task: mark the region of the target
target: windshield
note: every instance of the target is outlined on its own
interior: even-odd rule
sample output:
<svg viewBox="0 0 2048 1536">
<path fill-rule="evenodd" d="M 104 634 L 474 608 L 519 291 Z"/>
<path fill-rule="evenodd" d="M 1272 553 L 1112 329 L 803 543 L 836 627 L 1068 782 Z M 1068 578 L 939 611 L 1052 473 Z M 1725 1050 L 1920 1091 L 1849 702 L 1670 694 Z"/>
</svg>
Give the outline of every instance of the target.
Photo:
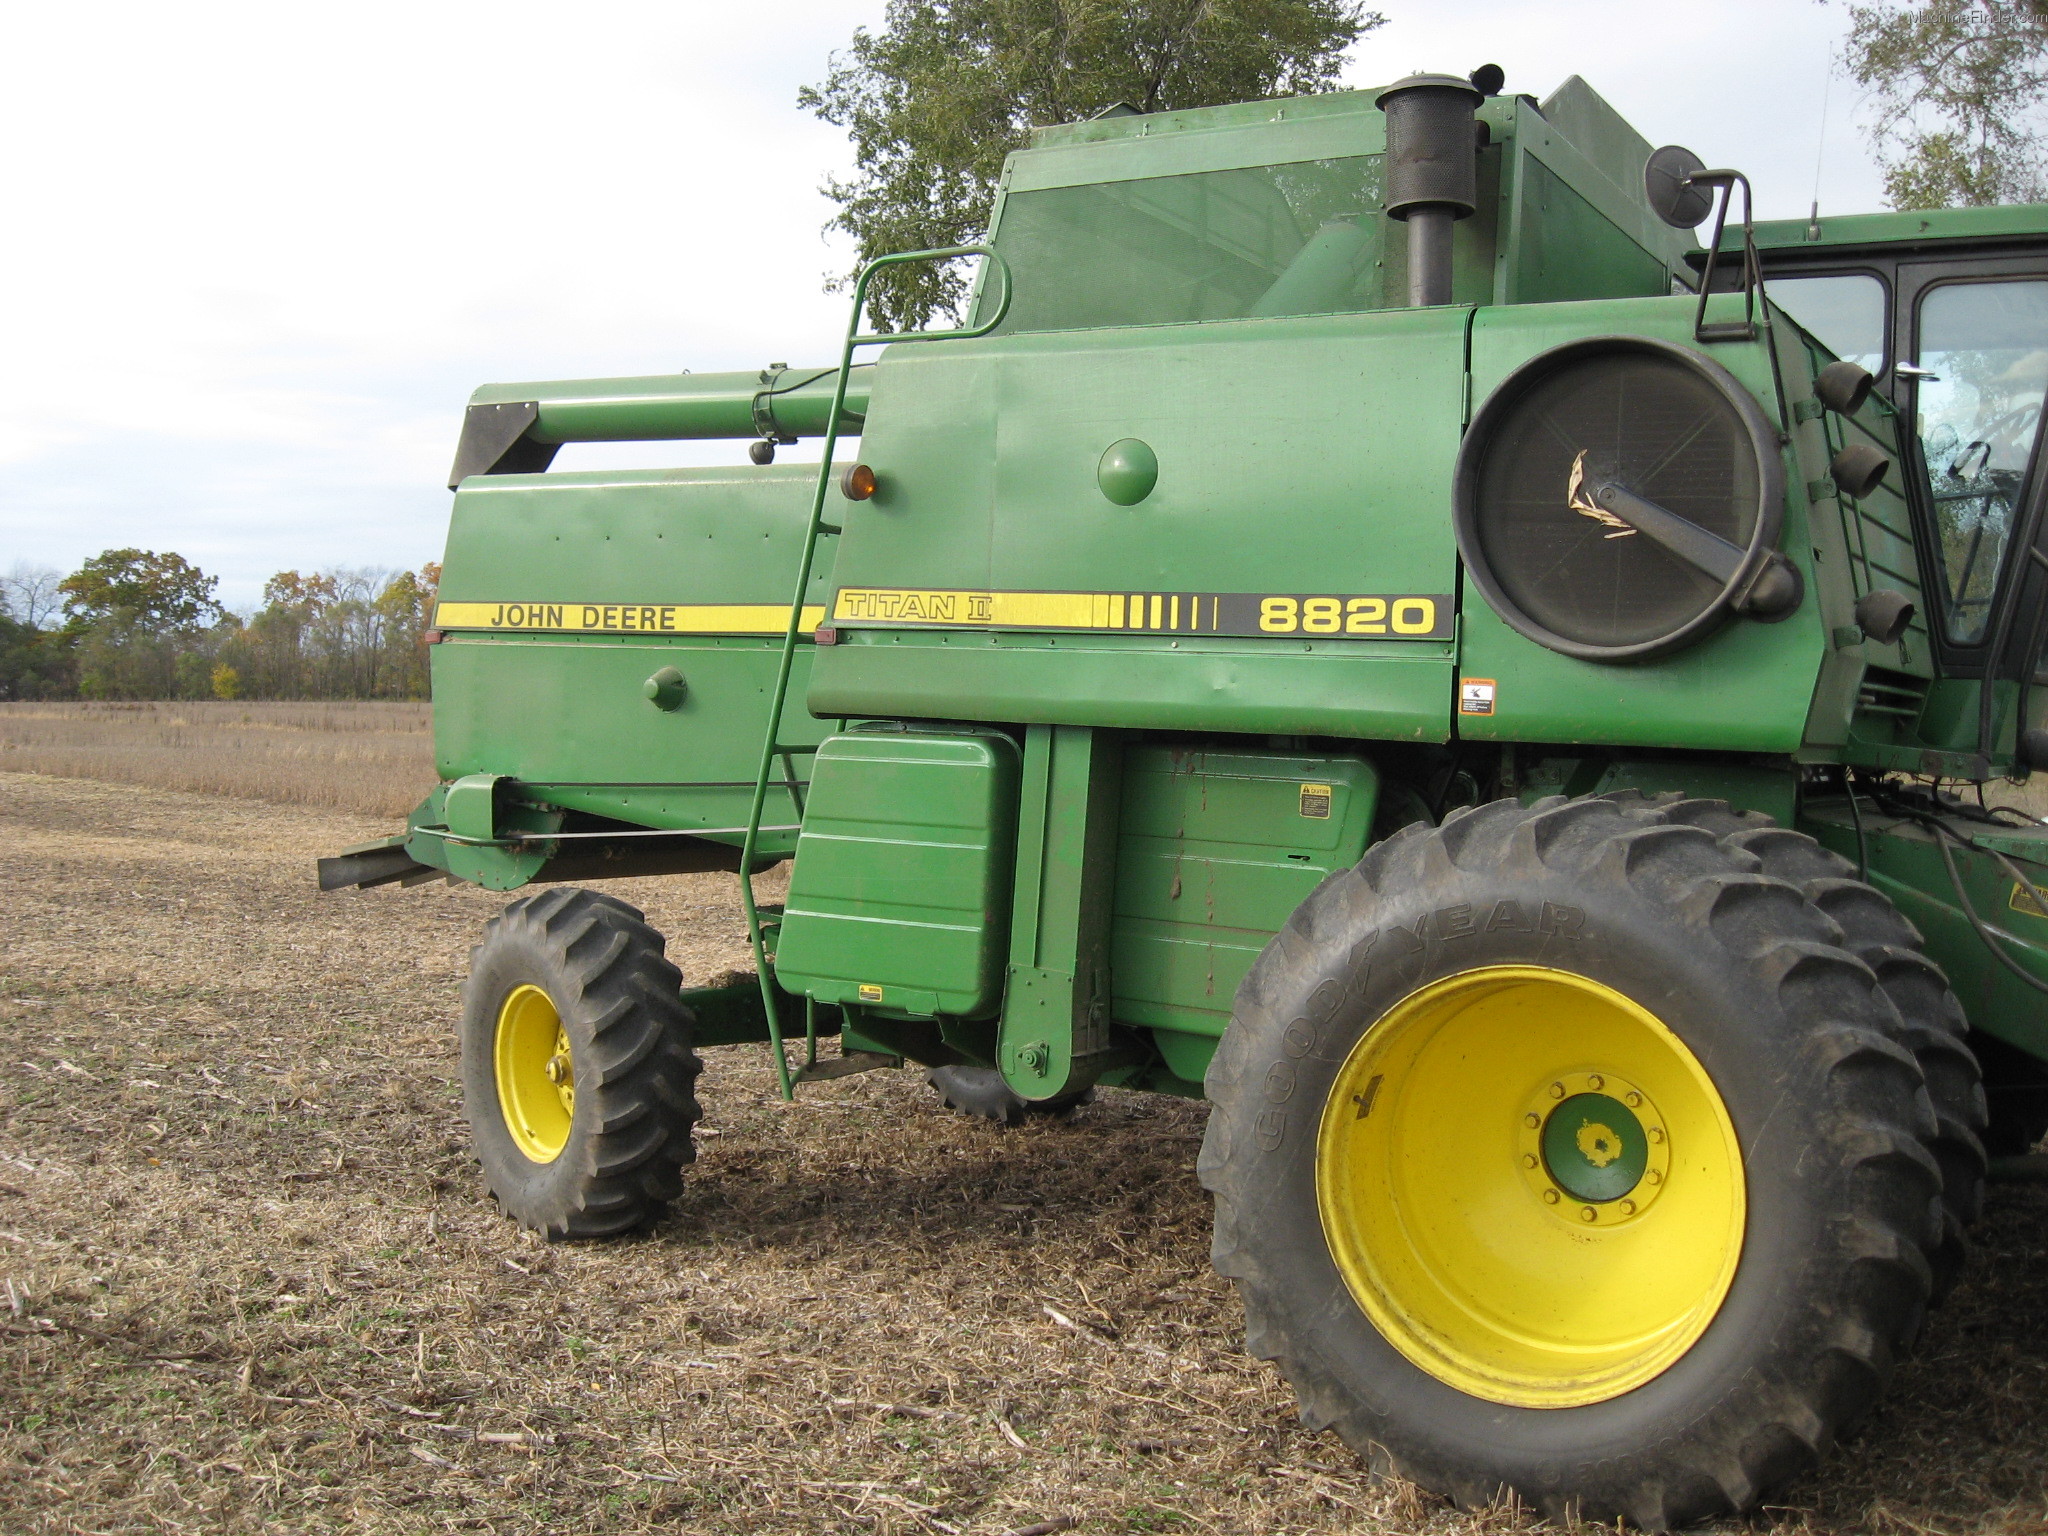
<svg viewBox="0 0 2048 1536">
<path fill-rule="evenodd" d="M 2048 384 L 2048 280 L 1948 284 L 1929 291 L 1920 304 L 1917 426 L 1935 517 L 1939 558 L 1948 598 L 1947 633 L 1952 643 L 1977 644 L 1984 639 L 2004 550 L 2010 538 Z"/>
<path fill-rule="evenodd" d="M 1011 267 L 1015 294 L 1002 331 L 1036 331 L 1360 310 L 1383 307 L 1385 241 L 1380 156 L 1371 155 L 1010 193 L 993 240 Z"/>
</svg>

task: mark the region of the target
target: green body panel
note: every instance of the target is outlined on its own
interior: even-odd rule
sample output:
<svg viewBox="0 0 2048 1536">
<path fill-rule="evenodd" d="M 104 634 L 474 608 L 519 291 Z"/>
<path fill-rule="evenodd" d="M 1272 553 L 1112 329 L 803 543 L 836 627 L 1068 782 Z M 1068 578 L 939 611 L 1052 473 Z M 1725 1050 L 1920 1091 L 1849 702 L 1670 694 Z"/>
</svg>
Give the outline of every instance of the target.
<svg viewBox="0 0 2048 1536">
<path fill-rule="evenodd" d="M 562 807 L 652 827 L 682 830 L 738 828 L 745 820 L 776 663 L 775 642 L 749 636 L 633 643 L 606 636 L 508 637 L 454 636 L 434 650 L 437 756 L 444 775 L 473 771 L 481 763 L 520 781 L 525 791 Z M 689 695 L 675 711 L 662 710 L 644 696 L 643 682 L 656 671 L 672 664 L 688 678 Z M 786 712 L 781 739 L 793 745 L 815 745 L 834 728 L 794 708 Z M 798 819 L 790 790 L 777 786 L 769 802 L 767 825 L 794 825 Z M 796 753 L 785 765 L 785 777 L 800 783 L 810 776 L 808 758 Z M 797 656 L 800 673 L 810 659 L 808 647 Z M 794 846 L 785 836 L 778 851 Z"/>
<path fill-rule="evenodd" d="M 445 603 L 697 604 L 767 604 L 786 609 L 798 565 L 805 515 L 817 472 L 814 464 L 470 477 L 455 497 L 439 601 Z M 827 578 L 820 572 L 811 601 L 821 601 Z"/>
<path fill-rule="evenodd" d="M 818 751 L 776 951 L 776 973 L 782 986 L 825 1002 L 858 1004 L 906 1014 L 978 1016 L 993 1013 L 1002 994 L 1017 795 L 1018 753 L 1011 740 L 995 733 L 941 734 L 859 732 L 828 738 Z"/>
<path fill-rule="evenodd" d="M 1667 262 L 1631 239 L 1533 150 L 1518 158 L 1522 183 L 1512 205 L 1519 221 L 1503 262 L 1503 278 L 1512 285 L 1507 301 L 1529 303 L 1668 294 L 1671 274 Z"/>
<path fill-rule="evenodd" d="M 1797 825 L 1852 862 L 1867 856 L 1868 878 L 1921 930 L 1929 955 L 1942 966 L 1972 1025 L 2042 1059 L 2048 1059 L 2048 1012 L 2039 992 L 2016 977 L 1994 957 L 1965 916 L 1931 831 L 1916 823 L 1884 816 L 1866 802 L 1860 807 L 1863 833 L 1859 850 L 1856 818 L 1845 801 L 1807 802 Z M 2031 975 L 2048 984 L 2048 918 L 2036 913 L 2018 883 L 1986 852 L 1950 844 L 1968 900 L 1979 918 L 2007 937 L 2002 948 Z M 1971 841 L 2003 851 L 2038 888 L 2048 881 L 2048 829 L 1988 828 L 1952 822 Z"/>
<path fill-rule="evenodd" d="M 1206 1066 L 1206 1052 L 1227 1025 L 1238 985 L 1269 939 L 1324 878 L 1362 858 L 1378 804 L 1378 774 L 1360 757 L 1316 757 L 1148 746 L 1128 750 L 1124 759 L 1112 941 L 1115 1017 L 1119 1023 L 1149 1027 L 1178 1076 L 1198 1080 Z"/>
<path fill-rule="evenodd" d="M 970 345 L 893 350 L 878 368 L 876 414 L 862 449 L 887 491 L 848 515 L 835 572 L 841 645 L 818 656 L 809 703 L 815 713 L 887 712 L 907 715 L 1440 740 L 1449 734 L 1451 647 L 1445 642 L 1085 635 L 1044 639 L 960 622 L 950 634 L 850 616 L 845 588 L 1008 592 L 1452 594 L 1457 560 L 1447 521 L 1424 510 L 1445 502 L 1463 407 L 1464 311 L 1446 308 L 1008 337 Z M 1114 505 L 1095 484 L 1101 454 L 1126 437 L 1146 442 L 1160 461 L 1158 488 L 1133 507 Z"/>
<path fill-rule="evenodd" d="M 885 635 L 844 634 L 838 647 L 820 652 L 808 702 L 812 712 L 837 716 L 885 714 L 1175 730 L 1195 729 L 1440 742 L 1450 734 L 1452 667 L 1448 644 L 1390 642 L 1370 649 L 1340 643 L 1148 639 L 1132 636 L 965 635 L 899 632 Z"/>
<path fill-rule="evenodd" d="M 767 633 L 553 633 L 528 628 L 450 628 L 432 654 L 437 763 L 444 778 L 482 771 L 513 777 L 551 804 L 651 827 L 686 830 L 738 828 L 745 820 L 780 640 Z M 801 529 L 816 466 L 471 477 L 455 498 L 440 611 L 558 605 L 754 605 L 760 629 L 780 630 L 800 551 Z M 793 705 L 778 739 L 813 746 L 832 729 Z M 648 679 L 672 666 L 687 686 L 673 709 L 646 695 Z M 769 825 L 794 825 L 798 818 L 789 790 L 778 789 L 769 804 Z M 787 761 L 785 778 L 805 779 L 809 764 L 800 754 Z M 795 658 L 800 679 L 813 655 L 806 644 Z M 769 851 L 787 852 L 793 835 L 776 834 Z"/>
</svg>

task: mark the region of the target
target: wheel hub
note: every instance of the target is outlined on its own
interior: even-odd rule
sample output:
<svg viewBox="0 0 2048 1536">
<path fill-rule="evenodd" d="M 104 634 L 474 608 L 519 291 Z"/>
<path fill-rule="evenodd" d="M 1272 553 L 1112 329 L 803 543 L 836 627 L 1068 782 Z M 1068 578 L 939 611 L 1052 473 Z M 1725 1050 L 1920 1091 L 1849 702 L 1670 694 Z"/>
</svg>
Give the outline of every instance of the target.
<svg viewBox="0 0 2048 1536">
<path fill-rule="evenodd" d="M 1613 1072 L 1581 1071 L 1553 1075 L 1527 1097 L 1516 1123 L 1516 1159 L 1527 1187 L 1561 1219 L 1578 1226 L 1614 1227 L 1642 1215 L 1664 1190 L 1671 1162 L 1671 1150 L 1664 1118 L 1646 1092 L 1631 1081 Z"/>
</svg>

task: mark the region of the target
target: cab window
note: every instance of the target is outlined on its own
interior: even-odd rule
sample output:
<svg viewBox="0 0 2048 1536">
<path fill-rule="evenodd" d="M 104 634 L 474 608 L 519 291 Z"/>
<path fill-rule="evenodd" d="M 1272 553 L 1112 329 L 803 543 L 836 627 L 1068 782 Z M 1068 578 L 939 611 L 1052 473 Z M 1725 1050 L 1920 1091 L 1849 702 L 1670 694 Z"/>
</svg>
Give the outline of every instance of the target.
<svg viewBox="0 0 2048 1536">
<path fill-rule="evenodd" d="M 1769 278 L 1767 286 L 1768 297 L 1840 359 L 1857 363 L 1876 376 L 1883 373 L 1886 351 L 1887 288 L 1879 277 L 1864 273 Z"/>
</svg>

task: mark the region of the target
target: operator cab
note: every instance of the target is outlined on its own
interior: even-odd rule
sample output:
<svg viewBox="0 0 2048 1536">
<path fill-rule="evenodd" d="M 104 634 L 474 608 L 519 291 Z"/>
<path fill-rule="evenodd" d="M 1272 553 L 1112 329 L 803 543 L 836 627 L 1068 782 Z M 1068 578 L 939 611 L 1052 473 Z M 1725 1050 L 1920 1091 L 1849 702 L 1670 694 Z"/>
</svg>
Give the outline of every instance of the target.
<svg viewBox="0 0 2048 1536">
<path fill-rule="evenodd" d="M 1943 676 L 1981 678 L 1994 651 L 2000 658 L 1993 675 L 2042 674 L 2048 563 L 2040 507 L 2044 486 L 2039 466 L 2042 410 L 2048 395 L 2048 205 L 1897 213 L 1758 223 L 1754 234 L 1769 298 L 1839 358 L 1862 365 L 1912 426 L 1900 435 L 1912 459 L 1906 487 L 1919 528 L 1925 590 L 1939 594 L 1939 613 L 1927 615 Z M 1739 273 L 1718 262 L 1714 288 L 1739 287 Z M 2015 543 L 2030 542 L 2034 557 L 2022 567 L 2010 554 Z"/>
</svg>

